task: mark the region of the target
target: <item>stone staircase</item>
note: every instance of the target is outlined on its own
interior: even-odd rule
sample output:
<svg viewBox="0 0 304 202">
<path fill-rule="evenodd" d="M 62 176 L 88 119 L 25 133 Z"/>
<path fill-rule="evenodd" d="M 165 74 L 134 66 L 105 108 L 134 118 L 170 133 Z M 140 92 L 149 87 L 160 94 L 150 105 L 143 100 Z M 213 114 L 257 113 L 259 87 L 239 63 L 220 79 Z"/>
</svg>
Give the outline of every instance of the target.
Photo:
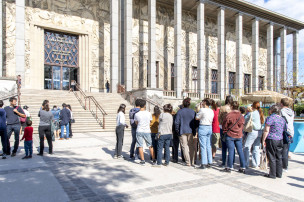
<svg viewBox="0 0 304 202">
<path fill-rule="evenodd" d="M 87 96 L 94 96 L 100 105 L 101 105 L 108 115 L 105 116 L 105 130 L 100 126 L 89 110 L 85 110 L 80 104 L 74 94 L 67 91 L 40 90 L 22 89 L 21 94 L 21 106 L 27 105 L 31 114 L 33 122 L 34 133 L 38 133 L 39 118 L 38 115 L 39 110 L 44 99 L 50 100 L 50 109 L 55 105 L 61 108 L 62 103 L 70 104 L 71 105 L 75 122 L 72 126 L 73 133 L 92 132 L 115 131 L 116 123 L 116 118 L 117 110 L 120 104 L 124 103 L 127 107 L 126 112 L 126 122 L 129 126 L 129 120 L 128 113 L 132 106 L 118 94 L 92 93 L 87 93 Z M 91 108 L 96 106 L 91 104 Z M 102 116 L 99 117 L 102 119 Z"/>
</svg>

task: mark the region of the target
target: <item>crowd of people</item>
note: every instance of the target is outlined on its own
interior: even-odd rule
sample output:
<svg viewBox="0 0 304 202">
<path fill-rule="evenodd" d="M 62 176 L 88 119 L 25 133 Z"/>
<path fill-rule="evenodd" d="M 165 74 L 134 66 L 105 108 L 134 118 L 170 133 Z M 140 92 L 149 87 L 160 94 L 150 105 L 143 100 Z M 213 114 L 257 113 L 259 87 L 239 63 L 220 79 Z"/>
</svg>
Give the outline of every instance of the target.
<svg viewBox="0 0 304 202">
<path fill-rule="evenodd" d="M 240 165 L 238 171 L 245 174 L 246 170 L 250 167 L 254 169 L 259 168 L 260 164 L 260 157 L 261 149 L 265 149 L 268 161 L 269 173 L 264 177 L 273 178 L 281 178 L 283 170 L 287 172 L 288 166 L 288 154 L 289 148 L 294 132 L 293 125 L 294 117 L 294 113 L 289 107 L 290 104 L 288 99 L 283 98 L 280 103 L 277 103 L 270 107 L 269 112 L 269 116 L 266 118 L 260 106 L 260 102 L 254 102 L 250 107 L 239 106 L 238 102 L 233 100 L 232 96 L 227 96 L 223 107 L 220 101 L 216 102 L 208 97 L 197 105 L 195 110 L 190 108 L 191 102 L 190 98 L 184 99 L 178 110 L 173 110 L 173 106 L 169 104 L 164 105 L 162 111 L 157 105 L 154 109 L 154 113 L 152 114 L 146 110 L 146 101 L 138 98 L 135 102 L 136 107 L 130 110 L 129 114 L 132 139 L 129 160 L 139 161 L 140 165 L 145 165 L 144 146 L 145 144 L 149 149 L 151 164 L 156 167 L 165 166 L 169 166 L 170 160 L 174 163 L 178 163 L 179 159 L 179 146 L 182 160 L 185 166 L 193 167 L 197 169 L 206 169 L 212 167 L 216 154 L 217 149 L 221 148 L 221 171 L 230 173 L 234 168 L 236 152 L 238 153 Z M 114 157 L 116 159 L 123 158 L 122 153 L 124 134 L 124 129 L 128 126 L 125 120 L 126 105 L 122 104 L 118 108 L 116 134 L 117 139 Z M 172 158 L 170 155 L 170 146 L 172 149 Z M 251 163 L 250 162 L 250 153 L 252 154 Z M 165 161 L 163 164 L 163 152 Z"/>
<path fill-rule="evenodd" d="M 24 106 L 23 109 L 17 105 L 17 98 L 13 97 L 9 99 L 10 106 L 4 106 L 4 102 L 0 99 L 0 132 L 2 147 L 2 152 L 3 152 L 0 156 L 5 159 L 9 156 L 14 157 L 17 153 L 20 141 L 24 140 L 24 144 L 25 156 L 21 159 L 28 159 L 32 158 L 33 150 L 33 133 L 32 120 L 31 115 L 28 110 L 28 106 Z M 44 150 L 44 140 L 46 139 L 48 143 L 49 149 L 49 154 L 53 154 L 53 145 L 52 141 L 55 141 L 56 136 L 60 140 L 68 140 L 73 136 L 71 124 L 75 122 L 73 115 L 71 106 L 64 103 L 62 105 L 62 109 L 61 109 L 54 105 L 52 109 L 50 109 L 48 100 L 44 100 L 40 109 L 38 113 L 39 120 L 38 133 L 39 133 L 40 145 L 39 150 L 37 155 L 43 156 Z M 13 133 L 15 138 L 13 149 L 11 149 L 10 138 Z M 64 133 L 64 129 L 66 129 L 66 133 Z M 23 137 L 20 139 L 21 135 Z"/>
</svg>

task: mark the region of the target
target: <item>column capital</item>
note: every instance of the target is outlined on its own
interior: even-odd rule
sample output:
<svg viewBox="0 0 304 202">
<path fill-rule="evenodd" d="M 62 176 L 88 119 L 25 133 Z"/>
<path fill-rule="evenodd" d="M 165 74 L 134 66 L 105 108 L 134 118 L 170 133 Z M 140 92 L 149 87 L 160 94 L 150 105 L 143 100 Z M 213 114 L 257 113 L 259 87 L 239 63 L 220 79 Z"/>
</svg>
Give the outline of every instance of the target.
<svg viewBox="0 0 304 202">
<path fill-rule="evenodd" d="M 221 6 L 220 5 L 217 9 L 217 11 L 224 10 L 225 10 L 225 7 Z"/>
<path fill-rule="evenodd" d="M 251 20 L 253 23 L 257 21 L 258 23 L 261 19 L 257 17 L 255 17 Z"/>
<path fill-rule="evenodd" d="M 235 14 L 235 17 L 243 17 L 244 15 L 244 13 L 240 12 L 239 12 Z"/>
</svg>

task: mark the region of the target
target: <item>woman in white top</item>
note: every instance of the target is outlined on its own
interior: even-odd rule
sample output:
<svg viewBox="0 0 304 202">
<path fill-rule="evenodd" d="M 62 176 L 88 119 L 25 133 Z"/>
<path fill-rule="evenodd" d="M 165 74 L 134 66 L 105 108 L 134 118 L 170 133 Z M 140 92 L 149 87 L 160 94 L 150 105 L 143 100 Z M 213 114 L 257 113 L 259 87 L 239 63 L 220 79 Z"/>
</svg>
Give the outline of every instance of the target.
<svg viewBox="0 0 304 202">
<path fill-rule="evenodd" d="M 122 153 L 123 140 L 124 136 L 124 131 L 125 127 L 128 128 L 128 125 L 126 125 L 125 120 L 125 110 L 126 106 L 125 104 L 121 104 L 119 107 L 117 114 L 116 123 L 116 145 L 114 157 L 115 159 L 119 158 L 123 158 Z"/>
<path fill-rule="evenodd" d="M 200 146 L 202 158 L 201 166 L 197 168 L 204 169 L 207 167 L 209 168 L 211 166 L 212 160 L 211 140 L 212 130 L 212 124 L 214 116 L 214 113 L 212 109 L 210 109 L 210 106 L 212 102 L 212 100 L 208 98 L 205 98 L 202 102 L 200 111 L 198 112 L 196 116 L 196 120 L 199 120 L 200 122 L 198 133 L 198 135 Z"/>
</svg>

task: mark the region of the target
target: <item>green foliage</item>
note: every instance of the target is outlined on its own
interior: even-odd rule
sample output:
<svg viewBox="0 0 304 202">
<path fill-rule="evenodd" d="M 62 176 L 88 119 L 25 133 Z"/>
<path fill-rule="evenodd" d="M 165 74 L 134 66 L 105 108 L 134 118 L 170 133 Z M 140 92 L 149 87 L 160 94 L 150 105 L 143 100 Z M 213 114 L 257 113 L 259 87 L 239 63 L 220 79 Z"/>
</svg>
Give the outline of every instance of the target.
<svg viewBox="0 0 304 202">
<path fill-rule="evenodd" d="M 297 116 L 300 116 L 301 111 L 304 110 L 304 104 L 299 104 L 295 105 L 294 111 L 295 110 Z"/>
</svg>

